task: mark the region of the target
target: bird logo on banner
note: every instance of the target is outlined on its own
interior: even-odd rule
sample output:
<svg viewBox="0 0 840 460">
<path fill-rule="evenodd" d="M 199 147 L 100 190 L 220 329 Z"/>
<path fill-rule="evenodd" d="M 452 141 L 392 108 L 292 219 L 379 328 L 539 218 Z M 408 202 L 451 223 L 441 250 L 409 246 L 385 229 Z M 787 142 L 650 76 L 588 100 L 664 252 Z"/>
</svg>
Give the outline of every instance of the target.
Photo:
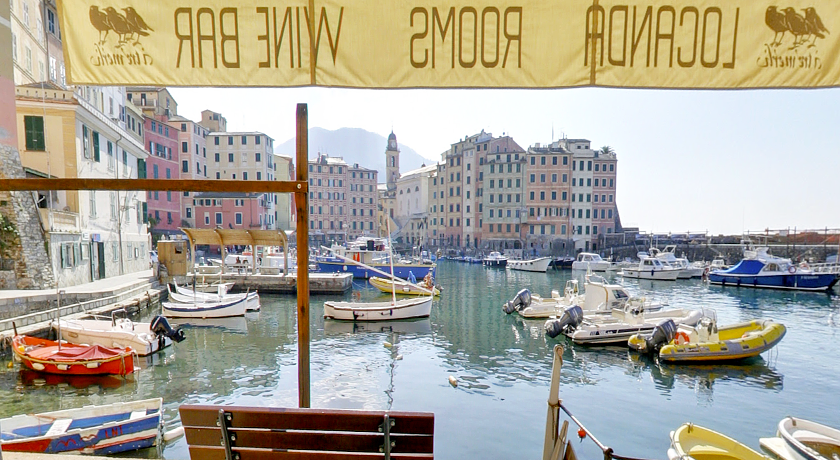
<svg viewBox="0 0 840 460">
<path fill-rule="evenodd" d="M 108 7 L 101 11 L 99 6 L 94 5 L 89 8 L 90 21 L 92 25 L 99 33 L 99 38 L 98 45 L 103 46 L 110 32 L 114 32 L 118 39 L 116 47 L 120 48 L 129 43 L 133 42 L 134 45 L 140 45 L 139 40 L 141 36 L 148 36 L 150 31 L 154 31 L 137 12 L 133 7 L 120 8 L 126 13 L 123 16 L 115 7 Z"/>
<path fill-rule="evenodd" d="M 787 31 L 793 36 L 792 49 L 807 44 L 808 48 L 816 46 L 816 42 L 818 38 L 824 39 L 829 32 L 813 6 L 801 10 L 805 15 L 800 14 L 796 9 L 789 7 L 779 10 L 777 6 L 770 6 L 766 9 L 765 18 L 765 23 L 775 34 L 771 45 L 776 48 L 781 44 Z"/>
</svg>

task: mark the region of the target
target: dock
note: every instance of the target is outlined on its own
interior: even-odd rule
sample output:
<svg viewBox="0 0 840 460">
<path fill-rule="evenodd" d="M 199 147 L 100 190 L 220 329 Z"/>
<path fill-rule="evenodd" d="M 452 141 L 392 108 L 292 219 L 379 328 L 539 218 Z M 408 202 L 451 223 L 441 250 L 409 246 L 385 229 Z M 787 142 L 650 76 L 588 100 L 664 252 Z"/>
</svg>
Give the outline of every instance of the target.
<svg viewBox="0 0 840 460">
<path fill-rule="evenodd" d="M 174 277 L 179 284 L 191 284 L 195 276 L 195 283 L 210 284 L 222 282 L 234 282 L 233 290 L 237 291 L 256 290 L 262 293 L 295 294 L 297 290 L 297 274 L 264 274 L 260 273 L 254 274 L 243 271 L 243 273 L 234 273 L 228 272 L 222 275 L 216 274 L 190 274 L 185 277 Z M 313 294 L 342 294 L 352 289 L 353 276 L 349 273 L 309 273 L 309 291 Z"/>
</svg>

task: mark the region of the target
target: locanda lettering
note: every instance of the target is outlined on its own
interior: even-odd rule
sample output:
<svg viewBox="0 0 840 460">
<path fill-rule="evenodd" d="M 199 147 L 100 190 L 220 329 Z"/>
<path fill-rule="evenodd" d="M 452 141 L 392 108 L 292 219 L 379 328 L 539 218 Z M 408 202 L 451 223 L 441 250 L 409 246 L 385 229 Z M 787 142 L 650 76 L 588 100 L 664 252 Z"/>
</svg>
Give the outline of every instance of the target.
<svg viewBox="0 0 840 460">
<path fill-rule="evenodd" d="M 409 24 L 412 30 L 418 31 L 411 36 L 409 47 L 409 56 L 411 65 L 416 68 L 437 68 L 437 52 L 446 53 L 446 41 L 450 46 L 450 67 L 455 69 L 457 56 L 458 66 L 462 68 L 473 68 L 479 63 L 484 68 L 507 67 L 509 59 L 514 60 L 517 68 L 521 68 L 522 42 L 522 27 L 523 7 L 509 7 L 501 11 L 497 7 L 487 6 L 480 11 L 474 7 L 466 6 L 457 10 L 453 7 L 447 9 L 417 7 L 413 8 L 409 16 Z"/>
<path fill-rule="evenodd" d="M 585 53 L 584 66 L 589 66 L 589 60 L 594 48 L 599 58 L 597 65 L 604 66 L 605 54 L 609 65 L 623 67 L 641 65 L 635 61 L 638 54 L 645 52 L 644 66 L 650 67 L 652 62 L 653 67 L 666 66 L 670 68 L 674 67 L 675 43 L 681 43 L 676 48 L 676 64 L 682 68 L 695 67 L 699 63 L 704 68 L 714 68 L 720 65 L 726 69 L 734 69 L 740 14 L 740 8 L 728 9 L 712 6 L 702 10 L 693 6 L 685 6 L 678 12 L 673 6 L 663 5 L 654 10 L 653 6 L 641 7 L 625 5 L 614 5 L 607 11 L 600 5 L 588 7 L 586 14 Z M 722 43 L 722 30 L 731 30 L 732 43 Z M 594 47 L 590 46 L 594 38 Z"/>
</svg>

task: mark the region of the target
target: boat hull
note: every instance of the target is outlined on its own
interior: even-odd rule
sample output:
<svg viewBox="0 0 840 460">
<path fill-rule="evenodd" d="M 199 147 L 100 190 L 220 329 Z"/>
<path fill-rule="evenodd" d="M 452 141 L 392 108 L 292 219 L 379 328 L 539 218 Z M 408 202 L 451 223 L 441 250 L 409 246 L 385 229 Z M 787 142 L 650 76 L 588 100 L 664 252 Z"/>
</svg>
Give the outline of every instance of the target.
<svg viewBox="0 0 840 460">
<path fill-rule="evenodd" d="M 212 294 L 194 291 L 181 287 L 177 287 L 175 292 L 169 291 L 169 299 L 176 303 L 190 304 L 195 303 L 207 303 L 230 302 L 242 299 L 246 299 L 245 304 L 246 311 L 259 311 L 261 306 L 259 296 L 257 292 L 252 292 L 236 294 L 226 294 L 220 297 L 218 294 Z"/>
<path fill-rule="evenodd" d="M 118 403 L 106 406 L 93 406 L 29 415 L 21 415 L 0 420 L 2 431 L 2 451 L 44 453 L 74 452 L 99 455 L 111 454 L 156 446 L 160 438 L 162 414 L 161 410 L 162 400 L 158 398 L 127 403 Z"/>
<path fill-rule="evenodd" d="M 671 434 L 671 447 L 668 451 L 669 460 L 677 460 L 689 458 L 696 460 L 768 460 L 766 457 L 743 444 L 729 437 L 706 428 L 689 423 L 681 426 Z"/>
<path fill-rule="evenodd" d="M 542 258 L 527 260 L 508 260 L 507 267 L 513 270 L 527 271 L 532 272 L 547 272 L 549 266 L 552 260 L 546 256 Z"/>
<path fill-rule="evenodd" d="M 222 303 L 188 303 L 162 302 L 163 315 L 172 318 L 219 318 L 240 316 L 244 316 L 246 312 L 246 299 L 242 299 L 234 302 Z"/>
<path fill-rule="evenodd" d="M 106 347 L 120 348 L 131 347 L 140 356 L 145 356 L 156 352 L 171 345 L 172 339 L 163 335 L 159 335 L 152 332 L 148 323 L 135 323 L 126 319 L 120 319 L 113 322 L 109 320 L 68 320 L 60 319 L 61 339 L 73 344 L 95 344 Z M 59 331 L 58 325 L 52 321 L 52 329 Z"/>
<path fill-rule="evenodd" d="M 367 281 L 372 285 L 381 291 L 387 293 L 391 293 L 393 287 L 393 292 L 397 294 L 419 296 L 429 295 L 429 291 L 420 288 L 410 283 L 406 283 L 398 281 L 394 283 L 390 280 L 379 277 L 372 277 Z M 435 296 L 440 295 L 440 291 L 436 288 L 432 288 Z"/>
<path fill-rule="evenodd" d="M 325 273 L 351 273 L 354 278 L 367 279 L 379 275 L 373 271 L 352 263 L 338 260 L 320 260 L 317 262 L 318 270 Z M 421 279 L 431 272 L 434 278 L 435 264 L 403 264 L 395 263 L 393 267 L 393 272 L 394 276 L 405 279 L 409 278 L 409 273 L 413 273 L 416 279 Z M 367 264 L 385 273 L 391 273 L 391 268 L 390 264 Z"/>
<path fill-rule="evenodd" d="M 483 265 L 487 267 L 502 268 L 506 267 L 508 263 L 508 259 L 503 259 L 491 260 L 486 259 L 482 260 Z"/>
<path fill-rule="evenodd" d="M 709 274 L 709 280 L 711 284 L 745 287 L 791 290 L 820 291 L 824 291 L 829 289 L 837 283 L 838 279 L 836 275 L 828 273 L 800 274 L 796 273 L 790 274 L 781 273 L 769 275 L 746 275 L 717 272 L 713 272 Z"/>
<path fill-rule="evenodd" d="M 628 278 L 652 280 L 673 281 L 677 280 L 680 272 L 680 270 L 642 270 L 626 268 L 617 274 L 621 276 Z"/>
<path fill-rule="evenodd" d="M 795 460 L 822 460 L 840 457 L 840 430 L 835 429 L 812 421 L 791 417 L 787 417 L 779 422 L 777 436 L 784 441 L 784 447 Z"/>
<path fill-rule="evenodd" d="M 584 261 L 574 261 L 571 266 L 572 270 L 577 270 L 599 272 L 606 272 L 610 268 L 611 264 L 609 261 L 594 261 L 590 262 Z"/>
<path fill-rule="evenodd" d="M 430 296 L 399 300 L 394 303 L 390 301 L 384 302 L 351 302 L 329 301 L 324 303 L 324 317 L 337 320 L 360 321 L 388 321 L 402 319 L 429 317 L 431 310 L 433 298 Z"/>
<path fill-rule="evenodd" d="M 62 343 L 62 349 L 66 350 L 63 356 L 57 342 L 26 336 L 15 336 L 13 340 L 13 350 L 15 358 L 25 367 L 34 371 L 63 375 L 125 375 L 133 373 L 135 369 L 135 358 L 136 354 L 132 348 L 112 348 L 95 345 L 91 346 L 66 343 Z M 98 349 L 96 357 L 85 357 L 81 354 L 76 357 L 72 357 L 66 352 L 82 352 L 89 351 L 94 347 Z"/>
<path fill-rule="evenodd" d="M 775 346 L 784 337 L 786 330 L 784 325 L 767 320 L 746 322 L 719 328 L 719 335 L 734 337 L 714 342 L 686 343 L 678 345 L 673 342 L 662 347 L 659 353 L 660 360 L 672 362 L 722 361 L 743 359 L 757 356 Z"/>
</svg>

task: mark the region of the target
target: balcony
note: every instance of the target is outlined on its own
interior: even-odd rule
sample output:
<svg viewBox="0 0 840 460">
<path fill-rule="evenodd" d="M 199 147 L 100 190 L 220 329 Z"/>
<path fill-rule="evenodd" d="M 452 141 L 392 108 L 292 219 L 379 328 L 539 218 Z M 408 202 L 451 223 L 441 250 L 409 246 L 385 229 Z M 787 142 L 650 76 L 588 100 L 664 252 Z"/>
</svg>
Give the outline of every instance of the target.
<svg viewBox="0 0 840 460">
<path fill-rule="evenodd" d="M 67 211 L 60 211 L 47 208 L 39 208 L 40 217 L 43 224 L 48 232 L 73 232 L 77 233 L 81 232 L 80 223 L 80 217 L 78 213 Z"/>
</svg>

